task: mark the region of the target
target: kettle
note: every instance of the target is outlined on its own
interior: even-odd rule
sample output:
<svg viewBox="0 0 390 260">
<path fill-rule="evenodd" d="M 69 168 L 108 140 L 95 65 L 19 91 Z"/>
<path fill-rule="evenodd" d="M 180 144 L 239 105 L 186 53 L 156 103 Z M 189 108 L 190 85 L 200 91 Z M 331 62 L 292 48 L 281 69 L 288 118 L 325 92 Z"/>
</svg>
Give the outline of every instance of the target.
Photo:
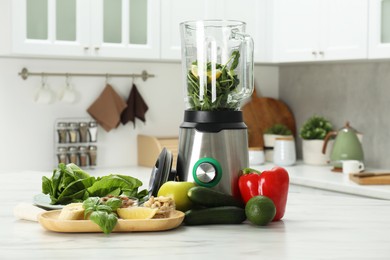
<svg viewBox="0 0 390 260">
<path fill-rule="evenodd" d="M 361 143 L 358 138 L 356 130 L 350 126 L 349 122 L 346 122 L 346 125 L 337 132 L 333 131 L 329 132 L 325 137 L 322 151 L 324 155 L 326 152 L 327 144 L 330 138 L 336 136 L 336 138 L 330 156 L 330 163 L 337 169 L 342 169 L 342 161 L 347 160 L 357 160 L 363 162 L 364 158 L 363 149 Z"/>
</svg>

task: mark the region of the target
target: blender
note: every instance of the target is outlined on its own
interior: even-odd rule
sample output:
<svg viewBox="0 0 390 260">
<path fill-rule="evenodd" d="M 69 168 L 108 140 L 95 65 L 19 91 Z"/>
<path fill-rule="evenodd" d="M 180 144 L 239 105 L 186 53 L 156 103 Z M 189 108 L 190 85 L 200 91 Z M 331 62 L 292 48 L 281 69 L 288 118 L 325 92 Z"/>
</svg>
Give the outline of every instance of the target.
<svg viewBox="0 0 390 260">
<path fill-rule="evenodd" d="M 184 97 L 186 108 L 184 112 L 184 120 L 180 127 L 177 168 L 177 175 L 180 180 L 192 181 L 201 186 L 209 187 L 227 194 L 239 197 L 238 182 L 239 172 L 244 168 L 248 167 L 248 144 L 247 129 L 240 109 L 241 101 L 252 94 L 254 86 L 253 81 L 253 39 L 245 33 L 245 23 L 240 21 L 216 20 L 204 20 L 202 21 L 188 21 L 180 24 L 182 47 L 182 58 Z"/>
</svg>

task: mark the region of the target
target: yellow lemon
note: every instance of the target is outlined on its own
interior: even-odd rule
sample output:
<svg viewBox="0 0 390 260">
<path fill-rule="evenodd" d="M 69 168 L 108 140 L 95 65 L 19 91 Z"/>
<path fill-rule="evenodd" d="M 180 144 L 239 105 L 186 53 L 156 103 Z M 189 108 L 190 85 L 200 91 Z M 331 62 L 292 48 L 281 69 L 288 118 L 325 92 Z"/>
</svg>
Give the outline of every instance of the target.
<svg viewBox="0 0 390 260">
<path fill-rule="evenodd" d="M 157 208 L 151 209 L 153 208 L 143 207 L 130 207 L 126 208 L 119 208 L 118 207 L 117 212 L 120 218 L 125 219 L 152 219 L 158 210 Z"/>
<path fill-rule="evenodd" d="M 196 65 L 191 65 L 191 73 L 196 77 L 198 77 L 198 66 Z"/>
</svg>

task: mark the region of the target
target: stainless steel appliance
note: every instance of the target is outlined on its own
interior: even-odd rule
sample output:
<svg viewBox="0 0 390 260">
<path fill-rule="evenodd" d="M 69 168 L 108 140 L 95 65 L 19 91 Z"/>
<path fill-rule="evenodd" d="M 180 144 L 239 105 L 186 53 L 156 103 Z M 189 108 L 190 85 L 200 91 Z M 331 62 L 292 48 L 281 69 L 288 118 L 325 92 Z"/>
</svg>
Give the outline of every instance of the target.
<svg viewBox="0 0 390 260">
<path fill-rule="evenodd" d="M 247 129 L 240 110 L 241 101 L 251 95 L 253 91 L 253 39 L 245 33 L 245 23 L 238 21 L 206 20 L 185 22 L 180 25 L 182 41 L 182 61 L 186 110 L 184 114 L 184 121 L 180 128 L 177 173 L 179 179 L 193 181 L 202 186 L 210 187 L 228 194 L 239 196 L 237 181 L 240 170 L 248 166 L 248 146 Z"/>
</svg>

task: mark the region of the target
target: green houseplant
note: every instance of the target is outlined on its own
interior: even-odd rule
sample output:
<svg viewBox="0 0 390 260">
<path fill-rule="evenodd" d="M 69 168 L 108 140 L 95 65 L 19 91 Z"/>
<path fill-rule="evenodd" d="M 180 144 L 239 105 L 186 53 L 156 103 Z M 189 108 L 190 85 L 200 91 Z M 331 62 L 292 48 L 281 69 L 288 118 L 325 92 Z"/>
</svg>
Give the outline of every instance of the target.
<svg viewBox="0 0 390 260">
<path fill-rule="evenodd" d="M 333 145 L 333 141 L 330 141 L 328 145 L 332 146 L 328 149 L 326 154 L 322 154 L 322 149 L 326 135 L 333 130 L 333 126 L 330 121 L 326 118 L 321 116 L 313 115 L 305 121 L 300 130 L 300 137 L 303 139 L 302 144 L 303 159 L 304 163 L 314 165 L 325 165 L 329 163 L 330 157 L 330 152 Z"/>
<path fill-rule="evenodd" d="M 263 136 L 265 152 L 265 160 L 269 162 L 273 162 L 273 150 L 276 138 L 284 137 L 288 136 L 292 136 L 292 131 L 286 126 L 282 124 L 276 124 L 265 130 Z"/>
</svg>

